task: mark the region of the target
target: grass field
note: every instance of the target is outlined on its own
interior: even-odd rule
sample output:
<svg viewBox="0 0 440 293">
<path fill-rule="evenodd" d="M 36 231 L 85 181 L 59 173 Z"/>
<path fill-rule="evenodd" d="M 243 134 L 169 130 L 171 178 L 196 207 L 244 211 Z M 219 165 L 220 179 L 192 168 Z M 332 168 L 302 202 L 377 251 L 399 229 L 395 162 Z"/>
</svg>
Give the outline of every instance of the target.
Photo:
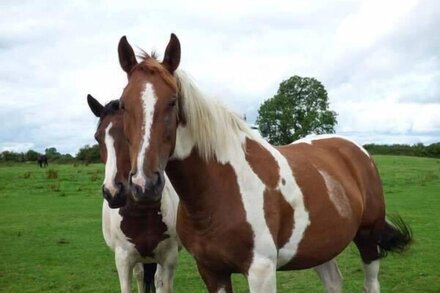
<svg viewBox="0 0 440 293">
<path fill-rule="evenodd" d="M 46 169 L 39 169 L 34 163 L 0 167 L 0 292 L 119 292 L 119 286 L 112 253 L 106 246 L 101 235 L 101 214 L 102 200 L 100 190 L 103 174 L 103 165 L 76 166 L 68 165 L 53 165 Z M 382 292 L 440 292 L 440 159 L 385 156 L 375 156 L 384 183 L 388 213 L 398 213 L 412 226 L 415 242 L 405 255 L 390 255 L 382 261 L 380 277 Z M 316 274 L 312 270 L 277 273 L 278 292 L 322 292 L 322 286 Z M 363 280 L 359 256 L 355 247 L 350 245 L 337 259 L 344 278 L 344 292 L 361 292 Z M 194 262 L 186 252 L 182 251 L 175 280 L 175 292 L 206 292 L 196 270 Z M 238 275 L 233 278 L 235 292 L 247 292 L 246 280 Z M 55 172 L 48 173 L 49 168 Z"/>
</svg>

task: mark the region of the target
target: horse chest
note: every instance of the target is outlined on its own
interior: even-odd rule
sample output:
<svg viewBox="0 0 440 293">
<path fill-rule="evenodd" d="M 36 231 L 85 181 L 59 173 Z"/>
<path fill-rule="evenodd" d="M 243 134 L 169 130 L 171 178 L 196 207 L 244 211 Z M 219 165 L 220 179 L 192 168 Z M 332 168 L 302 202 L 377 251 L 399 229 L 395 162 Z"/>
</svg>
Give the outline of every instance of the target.
<svg viewBox="0 0 440 293">
<path fill-rule="evenodd" d="M 122 218 L 120 225 L 121 230 L 130 242 L 134 244 L 139 253 L 143 257 L 154 257 L 154 251 L 161 241 L 162 241 L 170 237 L 166 234 L 167 230 L 167 227 L 162 220 L 162 217 L 158 211 L 154 210 L 139 214 L 131 214 L 125 210 L 120 211 Z"/>
</svg>

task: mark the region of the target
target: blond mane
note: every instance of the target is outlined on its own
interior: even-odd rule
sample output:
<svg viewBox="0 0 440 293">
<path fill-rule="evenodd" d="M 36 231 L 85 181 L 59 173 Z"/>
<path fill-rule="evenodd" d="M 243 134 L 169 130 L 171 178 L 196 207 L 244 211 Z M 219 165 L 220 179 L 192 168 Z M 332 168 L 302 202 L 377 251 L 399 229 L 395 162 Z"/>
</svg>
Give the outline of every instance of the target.
<svg viewBox="0 0 440 293">
<path fill-rule="evenodd" d="M 175 75 L 177 80 L 181 110 L 186 119 L 186 130 L 185 135 L 189 135 L 193 145 L 198 152 L 201 158 L 205 160 L 214 159 L 221 162 L 228 161 L 231 155 L 244 149 L 246 137 L 258 139 L 244 120 L 236 113 L 232 111 L 220 102 L 204 95 L 189 76 L 183 70 L 176 70 Z"/>
</svg>

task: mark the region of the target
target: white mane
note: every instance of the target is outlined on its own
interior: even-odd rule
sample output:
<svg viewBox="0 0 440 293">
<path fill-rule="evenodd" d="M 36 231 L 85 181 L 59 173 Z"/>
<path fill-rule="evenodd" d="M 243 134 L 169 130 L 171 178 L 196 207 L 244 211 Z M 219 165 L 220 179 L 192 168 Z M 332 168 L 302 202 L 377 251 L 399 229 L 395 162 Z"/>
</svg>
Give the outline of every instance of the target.
<svg viewBox="0 0 440 293">
<path fill-rule="evenodd" d="M 245 145 L 245 138 L 249 137 L 253 139 L 259 139 L 247 124 L 238 114 L 233 112 L 220 102 L 214 99 L 206 97 L 199 89 L 191 78 L 184 71 L 178 70 L 175 73 L 179 89 L 180 109 L 184 114 L 186 121 L 186 126 L 177 128 L 177 136 L 176 151 L 173 157 L 186 157 L 194 146 L 201 158 L 208 160 L 213 158 L 220 162 L 226 162 L 236 151 L 242 151 Z"/>
</svg>

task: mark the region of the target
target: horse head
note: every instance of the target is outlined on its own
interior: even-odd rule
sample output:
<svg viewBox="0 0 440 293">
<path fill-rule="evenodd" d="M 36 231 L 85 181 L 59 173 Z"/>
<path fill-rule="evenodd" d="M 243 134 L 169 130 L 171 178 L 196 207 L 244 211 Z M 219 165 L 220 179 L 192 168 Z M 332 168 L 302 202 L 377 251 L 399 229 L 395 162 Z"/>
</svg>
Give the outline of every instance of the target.
<svg viewBox="0 0 440 293">
<path fill-rule="evenodd" d="M 102 188 L 103 197 L 107 200 L 110 208 L 119 208 L 125 205 L 127 197 L 127 180 L 130 169 L 129 147 L 123 131 L 123 116 L 122 112 L 119 108 L 119 101 L 117 100 L 108 103 L 104 106 L 90 95 L 88 95 L 87 100 L 90 108 L 94 115 L 100 118 L 95 134 L 95 138 L 99 145 L 101 161 L 105 164 L 105 176 Z"/>
<path fill-rule="evenodd" d="M 130 193 L 136 201 L 147 203 L 154 203 L 160 201 L 165 181 L 164 173 L 167 162 L 174 150 L 176 139 L 176 130 L 179 122 L 178 107 L 178 87 L 174 73 L 180 62 L 180 42 L 173 33 L 164 54 L 164 58 L 161 63 L 154 57 L 145 54 L 138 64 L 133 50 L 125 36 L 121 38 L 118 48 L 120 65 L 127 74 L 128 81 L 120 100 L 120 106 L 123 112 L 124 131 L 130 145 L 131 172 L 129 178 Z"/>
</svg>

